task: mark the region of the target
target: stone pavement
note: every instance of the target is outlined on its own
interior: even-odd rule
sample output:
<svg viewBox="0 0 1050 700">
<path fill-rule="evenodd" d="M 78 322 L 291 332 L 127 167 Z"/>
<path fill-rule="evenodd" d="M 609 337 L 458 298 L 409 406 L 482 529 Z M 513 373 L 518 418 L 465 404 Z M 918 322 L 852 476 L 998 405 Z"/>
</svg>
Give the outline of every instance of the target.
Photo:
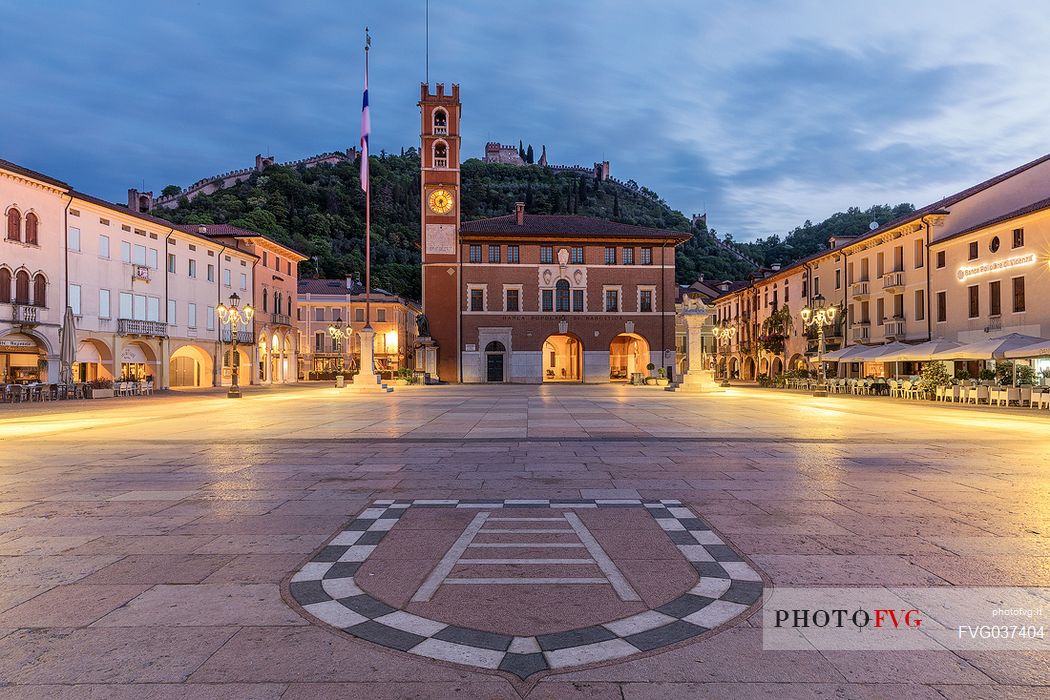
<svg viewBox="0 0 1050 700">
<path fill-rule="evenodd" d="M 0 698 L 130 698 L 519 697 L 519 686 L 491 672 L 433 661 L 350 638 L 310 622 L 282 597 L 281 585 L 372 501 L 531 499 L 681 501 L 778 585 L 1047 585 L 1050 580 L 1050 496 L 1045 453 L 1050 417 L 1033 411 L 998 411 L 860 397 L 815 398 L 746 388 L 709 396 L 687 396 L 638 388 L 585 386 L 401 388 L 386 397 L 347 397 L 328 387 L 313 386 L 250 394 L 238 402 L 207 394 L 19 407 L 0 411 Z M 1035 652 L 763 652 L 757 615 L 652 655 L 546 675 L 528 690 L 530 698 L 827 697 L 1026 698 L 1050 695 L 1050 657 Z M 597 539 L 613 552 L 616 540 L 592 522 Z M 508 634 L 535 632 L 523 625 Z"/>
</svg>

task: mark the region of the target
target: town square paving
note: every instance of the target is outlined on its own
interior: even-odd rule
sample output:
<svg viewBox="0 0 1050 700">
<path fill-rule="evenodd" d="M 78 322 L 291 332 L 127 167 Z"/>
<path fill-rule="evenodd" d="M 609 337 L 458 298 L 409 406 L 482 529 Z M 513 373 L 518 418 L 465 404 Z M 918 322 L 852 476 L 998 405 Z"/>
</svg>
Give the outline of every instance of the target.
<svg viewBox="0 0 1050 700">
<path fill-rule="evenodd" d="M 130 399 L 1 407 L 0 422 L 0 698 L 517 698 L 738 698 L 1026 698 L 1050 695 L 1050 656 L 1037 652 L 764 651 L 760 613 L 748 594 L 755 586 L 962 585 L 1035 586 L 1050 582 L 1050 493 L 1046 453 L 1050 416 L 1034 410 L 971 408 L 863 397 L 827 397 L 745 388 L 699 396 L 620 386 L 401 387 L 387 396 L 351 395 L 323 385 L 248 391 L 240 402 L 207 392 Z"/>
</svg>

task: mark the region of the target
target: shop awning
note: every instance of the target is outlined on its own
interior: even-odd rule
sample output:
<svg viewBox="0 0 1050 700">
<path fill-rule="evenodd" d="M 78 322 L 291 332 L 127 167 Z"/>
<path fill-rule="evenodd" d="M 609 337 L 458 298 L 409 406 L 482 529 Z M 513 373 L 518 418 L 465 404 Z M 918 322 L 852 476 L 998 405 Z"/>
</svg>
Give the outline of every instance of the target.
<svg viewBox="0 0 1050 700">
<path fill-rule="evenodd" d="M 1009 350 L 1004 353 L 1005 357 L 1013 359 L 1018 358 L 1030 358 L 1050 356 L 1050 340 L 1044 340 L 1039 342 L 1033 343 L 1013 350 Z"/>
<path fill-rule="evenodd" d="M 886 355 L 898 352 L 909 348 L 908 345 L 898 342 L 893 342 L 888 344 L 871 346 L 866 347 L 865 349 L 849 358 L 850 361 L 872 361 L 881 362 L 893 360 L 884 359 Z"/>
<path fill-rule="evenodd" d="M 837 362 L 852 361 L 855 355 L 865 350 L 869 346 L 858 345 L 854 345 L 830 352 L 823 355 L 825 361 Z"/>
<path fill-rule="evenodd" d="M 1037 344 L 1050 344 L 1050 340 L 1038 337 L 1012 333 L 1000 337 L 986 339 L 934 354 L 931 359 L 940 360 L 986 360 L 1005 359 L 1005 353 L 1022 349 Z"/>
</svg>

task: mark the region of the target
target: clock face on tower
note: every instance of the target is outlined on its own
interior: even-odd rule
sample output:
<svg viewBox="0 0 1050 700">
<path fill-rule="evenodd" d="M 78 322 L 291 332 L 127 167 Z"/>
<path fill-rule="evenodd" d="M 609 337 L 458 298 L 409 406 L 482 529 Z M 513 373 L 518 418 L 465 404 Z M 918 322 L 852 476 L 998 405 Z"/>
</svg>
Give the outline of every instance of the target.
<svg viewBox="0 0 1050 700">
<path fill-rule="evenodd" d="M 428 198 L 428 205 L 432 212 L 436 214 L 443 215 L 447 214 L 453 209 L 454 203 L 454 198 L 452 193 L 446 189 L 435 189 L 430 194 Z"/>
</svg>

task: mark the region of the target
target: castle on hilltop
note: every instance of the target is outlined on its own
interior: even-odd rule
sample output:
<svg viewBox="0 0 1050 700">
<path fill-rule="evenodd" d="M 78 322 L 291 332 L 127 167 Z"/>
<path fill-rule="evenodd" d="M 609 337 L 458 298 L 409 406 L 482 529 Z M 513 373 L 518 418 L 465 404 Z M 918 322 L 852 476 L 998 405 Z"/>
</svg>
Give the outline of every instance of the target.
<svg viewBox="0 0 1050 700">
<path fill-rule="evenodd" d="M 591 169 L 578 165 L 549 165 L 547 157 L 546 148 L 543 144 L 537 164 L 554 170 L 576 172 L 585 175 L 592 175 L 600 181 L 610 180 L 610 168 L 609 161 L 596 162 Z M 526 165 L 518 148 L 496 142 L 487 142 L 485 146 L 485 154 L 482 160 L 488 163 L 498 163 L 516 165 Z"/>
<path fill-rule="evenodd" d="M 319 154 L 306 158 L 277 164 L 274 156 L 256 155 L 254 167 L 228 172 L 199 180 L 178 193 L 153 199 L 153 192 L 140 192 L 134 189 L 129 189 L 128 198 L 129 206 L 132 210 L 145 213 L 154 208 L 174 209 L 183 197 L 190 201 L 200 194 L 211 194 L 219 190 L 238 184 L 255 172 L 262 172 L 268 167 L 278 164 L 283 166 L 308 168 L 323 164 L 335 164 L 355 161 L 358 154 L 356 147 L 351 147 L 342 152 L 332 152 Z"/>
</svg>

